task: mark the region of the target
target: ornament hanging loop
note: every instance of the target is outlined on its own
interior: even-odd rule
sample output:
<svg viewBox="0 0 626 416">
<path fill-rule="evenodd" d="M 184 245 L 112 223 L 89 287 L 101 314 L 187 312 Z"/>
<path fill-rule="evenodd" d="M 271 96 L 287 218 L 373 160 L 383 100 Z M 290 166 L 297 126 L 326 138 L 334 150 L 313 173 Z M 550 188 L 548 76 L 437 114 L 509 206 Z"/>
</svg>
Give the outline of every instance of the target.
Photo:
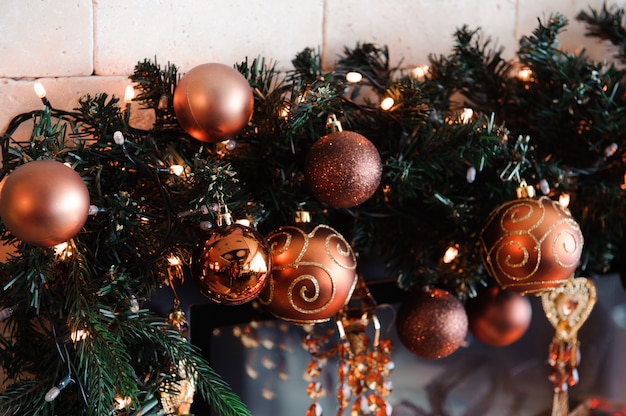
<svg viewBox="0 0 626 416">
<path fill-rule="evenodd" d="M 341 123 L 337 118 L 335 114 L 330 114 L 327 119 L 326 126 L 327 132 L 330 133 L 338 132 L 342 132 L 343 130 Z"/>
</svg>

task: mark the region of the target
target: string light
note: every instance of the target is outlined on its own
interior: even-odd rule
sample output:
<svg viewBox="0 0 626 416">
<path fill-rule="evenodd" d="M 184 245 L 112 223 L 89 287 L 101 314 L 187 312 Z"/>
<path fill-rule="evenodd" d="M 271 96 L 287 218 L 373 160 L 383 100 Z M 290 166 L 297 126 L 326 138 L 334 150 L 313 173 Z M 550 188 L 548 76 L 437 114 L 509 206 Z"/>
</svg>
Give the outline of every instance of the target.
<svg viewBox="0 0 626 416">
<path fill-rule="evenodd" d="M 531 69 L 525 67 L 520 69 L 517 73 L 516 77 L 521 81 L 528 82 L 532 80 L 532 77 L 533 73 Z"/>
<path fill-rule="evenodd" d="M 567 193 L 562 193 L 559 197 L 559 204 L 565 208 L 566 208 L 569 206 L 570 200 L 570 195 Z"/>
<path fill-rule="evenodd" d="M 173 174 L 177 176 L 181 176 L 185 169 L 184 166 L 180 165 L 173 165 L 169 167 L 169 173 Z"/>
<path fill-rule="evenodd" d="M 34 90 L 36 94 L 41 100 L 45 107 L 51 108 L 51 104 L 47 98 L 46 95 L 46 91 L 44 87 L 41 83 L 38 82 L 33 85 Z"/>
<path fill-rule="evenodd" d="M 116 410 L 122 410 L 128 407 L 132 404 L 132 398 L 128 397 L 123 398 L 119 395 L 115 397 L 115 406 Z"/>
<path fill-rule="evenodd" d="M 474 112 L 473 109 L 469 108 L 464 108 L 462 113 L 461 114 L 461 120 L 464 124 L 468 124 L 471 120 L 473 116 Z"/>
<path fill-rule="evenodd" d="M 346 74 L 346 81 L 352 83 L 357 83 L 361 81 L 363 77 L 361 73 L 355 71 L 351 71 Z"/>
<path fill-rule="evenodd" d="M 124 145 L 125 141 L 125 139 L 123 133 L 120 131 L 115 131 L 113 135 L 113 139 L 116 144 L 122 146 L 120 145 Z"/>
<path fill-rule="evenodd" d="M 135 295 L 131 295 L 130 300 L 130 311 L 133 313 L 138 313 L 140 309 L 140 306 L 138 300 Z"/>
<path fill-rule="evenodd" d="M 458 255 L 458 248 L 455 246 L 450 246 L 446 251 L 442 259 L 443 262 L 447 264 L 452 262 Z"/>
<path fill-rule="evenodd" d="M 604 154 L 606 158 L 609 158 L 613 156 L 617 152 L 618 148 L 618 147 L 617 143 L 612 143 L 604 149 Z"/>
<path fill-rule="evenodd" d="M 383 99 L 380 104 L 380 108 L 385 111 L 387 111 L 391 109 L 394 105 L 395 104 L 395 100 L 391 97 L 387 97 Z"/>
<path fill-rule="evenodd" d="M 125 121 L 128 125 L 130 119 L 131 103 L 134 98 L 134 90 L 132 86 L 128 85 L 125 90 L 124 99 L 126 106 L 124 116 Z"/>
<path fill-rule="evenodd" d="M 128 107 L 129 104 L 130 105 L 135 96 L 134 89 L 132 85 L 129 85 L 127 86 L 126 87 L 124 96 L 124 100 Z"/>
<path fill-rule="evenodd" d="M 79 341 L 85 340 L 89 335 L 89 331 L 81 329 L 77 329 L 77 330 L 71 332 L 70 337 L 71 340 L 75 343 Z"/>
<path fill-rule="evenodd" d="M 549 184 L 547 180 L 545 179 L 541 179 L 539 182 L 539 186 L 541 191 L 544 195 L 548 195 L 550 193 L 551 189 Z"/>
<path fill-rule="evenodd" d="M 423 81 L 428 73 L 430 69 L 428 65 L 420 65 L 413 69 L 411 72 L 412 77 L 418 80 L 419 81 Z"/>
<path fill-rule="evenodd" d="M 477 172 L 476 168 L 473 166 L 471 166 L 467 169 L 466 174 L 466 181 L 471 184 L 472 183 L 475 181 Z"/>
<path fill-rule="evenodd" d="M 45 401 L 47 402 L 51 402 L 53 401 L 59 396 L 60 392 L 72 382 L 70 375 L 68 375 L 56 386 L 52 387 L 46 394 L 45 397 Z"/>
</svg>

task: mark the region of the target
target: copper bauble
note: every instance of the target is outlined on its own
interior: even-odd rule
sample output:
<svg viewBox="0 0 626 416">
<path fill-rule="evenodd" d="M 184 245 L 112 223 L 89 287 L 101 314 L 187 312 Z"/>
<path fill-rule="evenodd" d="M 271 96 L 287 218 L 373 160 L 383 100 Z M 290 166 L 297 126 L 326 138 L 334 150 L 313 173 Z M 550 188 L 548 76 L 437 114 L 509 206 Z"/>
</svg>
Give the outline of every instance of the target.
<svg viewBox="0 0 626 416">
<path fill-rule="evenodd" d="M 335 208 L 344 208 L 356 206 L 370 198 L 379 186 L 382 172 L 382 164 L 380 156 L 375 146 L 366 137 L 351 131 L 337 131 L 321 137 L 309 150 L 305 163 L 305 175 L 309 191 L 319 200 Z"/>
<path fill-rule="evenodd" d="M 6 228 L 17 238 L 32 245 L 46 247 L 55 246 L 72 238 L 81 230 L 87 219 L 89 211 L 90 199 L 88 190 L 80 175 L 71 168 L 55 160 L 36 160 L 19 166 L 4 179 L 0 194 L 0 216 Z"/>
<path fill-rule="evenodd" d="M 468 317 L 462 304 L 455 296 L 444 290 L 435 288 L 417 292 L 402 303 L 398 311 L 396 319 L 396 327 L 400 341 L 413 353 L 421 358 L 436 359 L 445 357 L 455 352 L 464 341 L 468 330 Z"/>
<path fill-rule="evenodd" d="M 488 345 L 497 346 L 505 346 L 514 343 L 524 335 L 530 325 L 532 314 L 532 308 L 529 299 L 514 291 L 500 289 L 496 286 L 492 286 L 466 302 L 466 309 L 469 321 L 469 329 L 478 340 Z"/>
<path fill-rule="evenodd" d="M 514 290 L 523 293 L 532 293 L 546 291 L 559 286 L 572 276 L 578 265 L 583 245 L 583 237 L 578 225 L 566 208 L 545 196 L 538 199 L 523 198 L 510 201 L 500 206 L 490 214 L 480 236 L 482 260 L 490 275 L 495 278 L 502 288 Z"/>
<path fill-rule="evenodd" d="M 281 319 L 301 325 L 327 321 L 336 314 L 349 299 L 357 282 L 356 267 L 356 258 L 348 242 L 334 229 L 325 225 L 311 225 L 301 224 L 297 226 L 284 226 L 270 233 L 267 238 L 270 245 L 273 265 L 270 281 L 259 297 L 259 301 L 267 306 L 270 312 Z"/>
<path fill-rule="evenodd" d="M 202 294 L 215 302 L 234 305 L 247 302 L 255 298 L 267 283 L 271 267 L 271 259 L 267 242 L 260 233 L 248 227 L 238 224 L 232 224 L 224 227 L 217 227 L 208 231 L 206 235 L 197 243 L 192 254 L 191 272 Z"/>
<path fill-rule="evenodd" d="M 236 69 L 220 63 L 207 63 L 193 68 L 180 79 L 174 93 L 173 100 L 174 111 L 179 123 L 187 133 L 199 141 L 208 142 L 220 142 L 231 138 L 239 133 L 247 124 L 250 120 L 253 112 L 254 100 L 252 91 L 246 78 Z"/>
</svg>

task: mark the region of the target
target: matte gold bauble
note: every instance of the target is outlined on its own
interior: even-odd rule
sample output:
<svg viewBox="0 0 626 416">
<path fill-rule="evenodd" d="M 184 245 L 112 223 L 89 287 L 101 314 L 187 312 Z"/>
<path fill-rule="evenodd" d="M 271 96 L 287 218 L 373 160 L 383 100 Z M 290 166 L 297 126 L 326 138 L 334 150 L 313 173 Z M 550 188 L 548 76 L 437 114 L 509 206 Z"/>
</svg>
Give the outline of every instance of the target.
<svg viewBox="0 0 626 416">
<path fill-rule="evenodd" d="M 244 303 L 256 298 L 267 282 L 271 267 L 271 259 L 267 242 L 260 233 L 248 227 L 238 224 L 233 224 L 222 227 L 217 227 L 208 231 L 206 235 L 197 243 L 192 254 L 191 272 L 202 294 L 214 302 L 234 305 Z"/>
<path fill-rule="evenodd" d="M 357 282 L 356 265 L 356 258 L 348 242 L 334 228 L 324 225 L 300 224 L 296 226 L 284 226 L 270 233 L 267 238 L 271 248 L 272 262 L 272 271 L 270 281 L 259 297 L 259 301 L 267 306 L 270 312 L 283 320 L 302 325 L 327 321 L 337 313 L 349 299 Z"/>
<path fill-rule="evenodd" d="M 36 160 L 19 166 L 4 179 L 0 192 L 0 216 L 6 228 L 16 237 L 26 243 L 43 247 L 55 246 L 72 238 L 81 230 L 87 219 L 89 211 L 90 199 L 88 190 L 80 175 L 71 168 L 58 161 L 50 160 Z"/>
<path fill-rule="evenodd" d="M 382 172 L 382 162 L 377 149 L 368 139 L 357 133 L 350 131 L 337 131 L 321 137 L 309 150 L 305 163 L 305 175 L 308 187 L 313 196 L 332 207 L 339 208 L 353 207 L 364 202 L 372 196 L 380 184 Z"/>
<path fill-rule="evenodd" d="M 396 327 L 399 338 L 405 347 L 421 358 L 435 359 L 446 357 L 456 351 L 464 341 L 468 330 L 468 318 L 462 303 L 453 295 L 442 289 L 435 288 L 417 292 L 402 303 L 398 311 L 396 319 Z"/>
<path fill-rule="evenodd" d="M 207 63 L 193 68 L 180 79 L 174 93 L 173 100 L 174 111 L 180 125 L 189 135 L 202 142 L 220 142 L 231 138 L 239 133 L 251 119 L 254 105 L 254 100 L 252 91 L 246 78 L 236 69 L 220 63 Z"/>
<path fill-rule="evenodd" d="M 545 196 L 538 199 L 523 198 L 510 201 L 500 206 L 490 214 L 480 236 L 482 260 L 490 275 L 495 278 L 502 288 L 514 290 L 524 294 L 542 292 L 559 286 L 574 274 L 582 252 L 583 237 L 578 224 L 572 217 L 569 211 L 558 203 Z"/>
<path fill-rule="evenodd" d="M 496 286 L 492 286 L 466 302 L 466 309 L 469 321 L 469 329 L 477 339 L 485 344 L 495 346 L 505 346 L 514 343 L 524 335 L 530 324 L 532 316 L 532 309 L 529 299 L 514 291 L 500 289 Z"/>
</svg>

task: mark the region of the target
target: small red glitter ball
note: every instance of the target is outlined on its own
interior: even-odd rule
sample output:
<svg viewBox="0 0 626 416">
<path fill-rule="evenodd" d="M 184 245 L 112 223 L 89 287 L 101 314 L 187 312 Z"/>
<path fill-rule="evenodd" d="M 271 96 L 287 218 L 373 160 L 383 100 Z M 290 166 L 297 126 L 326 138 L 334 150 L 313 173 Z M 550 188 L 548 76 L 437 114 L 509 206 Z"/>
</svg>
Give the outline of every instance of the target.
<svg viewBox="0 0 626 416">
<path fill-rule="evenodd" d="M 456 351 L 465 340 L 468 329 L 468 320 L 466 312 L 460 300 L 445 290 L 435 288 L 417 292 L 403 303 L 399 309 L 396 320 L 396 327 L 400 341 L 413 353 L 421 358 L 436 359 L 445 357 Z"/>
</svg>

